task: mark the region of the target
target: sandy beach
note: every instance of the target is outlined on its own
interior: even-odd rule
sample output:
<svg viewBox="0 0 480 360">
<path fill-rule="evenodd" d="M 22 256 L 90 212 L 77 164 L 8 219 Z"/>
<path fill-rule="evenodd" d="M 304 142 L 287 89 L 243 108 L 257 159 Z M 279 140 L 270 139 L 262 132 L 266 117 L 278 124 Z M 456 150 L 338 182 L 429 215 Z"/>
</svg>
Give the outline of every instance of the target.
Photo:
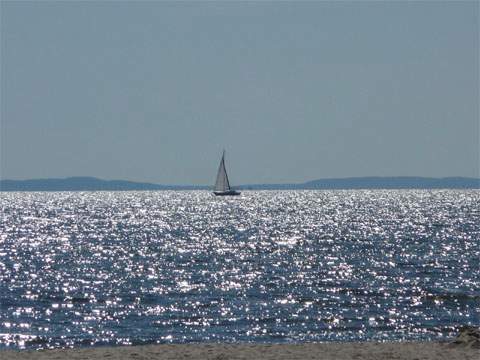
<svg viewBox="0 0 480 360">
<path fill-rule="evenodd" d="M 196 359 L 226 360 L 233 359 L 260 359 L 265 360 L 272 359 L 323 359 L 328 360 L 393 359 L 418 360 L 423 359 L 478 360 L 480 356 L 480 349 L 476 345 L 430 342 L 381 343 L 369 342 L 358 342 L 356 343 L 318 343 L 296 344 L 196 344 L 162 345 L 129 346 L 109 347 L 31 351 L 0 351 L 1 360 L 58 359 Z"/>
<path fill-rule="evenodd" d="M 269 360 L 314 359 L 337 360 L 381 360 L 385 359 L 408 360 L 436 360 L 440 359 L 461 360 L 480 360 L 480 328 L 466 326 L 461 329 L 455 338 L 444 342 L 337 342 L 323 343 L 283 344 L 255 344 L 245 343 L 233 344 L 227 343 L 173 344 L 130 346 L 78 348 L 72 349 L 34 350 L 8 350 L 0 351 L 1 360 L 60 359 L 140 359 L 144 360 L 151 359 L 165 360 L 170 359 L 198 359 L 217 360 L 256 359 Z"/>
</svg>

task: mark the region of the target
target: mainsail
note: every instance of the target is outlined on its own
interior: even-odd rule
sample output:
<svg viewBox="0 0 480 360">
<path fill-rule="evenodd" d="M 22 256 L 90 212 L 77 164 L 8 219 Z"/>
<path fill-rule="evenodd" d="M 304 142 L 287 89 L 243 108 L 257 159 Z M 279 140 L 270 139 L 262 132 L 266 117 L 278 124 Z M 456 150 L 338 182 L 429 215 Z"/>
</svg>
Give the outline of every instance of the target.
<svg viewBox="0 0 480 360">
<path fill-rule="evenodd" d="M 220 163 L 217 174 L 216 182 L 215 184 L 214 191 L 219 192 L 225 192 L 230 190 L 230 186 L 227 174 L 226 172 L 224 159 L 225 155 L 225 151 L 224 150 Z"/>
</svg>

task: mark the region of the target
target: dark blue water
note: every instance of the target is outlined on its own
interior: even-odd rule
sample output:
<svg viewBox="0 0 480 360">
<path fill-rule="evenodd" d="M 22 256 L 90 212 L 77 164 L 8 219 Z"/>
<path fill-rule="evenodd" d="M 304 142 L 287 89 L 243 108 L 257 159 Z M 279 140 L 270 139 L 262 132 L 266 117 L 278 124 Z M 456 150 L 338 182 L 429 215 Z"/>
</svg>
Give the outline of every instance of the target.
<svg viewBox="0 0 480 360">
<path fill-rule="evenodd" d="M 238 198 L 216 198 L 207 192 L 113 192 L 1 193 L 0 252 L 0 348 L 43 348 L 91 345 L 236 341 L 253 342 L 285 342 L 362 340 L 439 339 L 452 336 L 460 325 L 480 325 L 480 191 L 285 191 L 245 192 Z"/>
</svg>

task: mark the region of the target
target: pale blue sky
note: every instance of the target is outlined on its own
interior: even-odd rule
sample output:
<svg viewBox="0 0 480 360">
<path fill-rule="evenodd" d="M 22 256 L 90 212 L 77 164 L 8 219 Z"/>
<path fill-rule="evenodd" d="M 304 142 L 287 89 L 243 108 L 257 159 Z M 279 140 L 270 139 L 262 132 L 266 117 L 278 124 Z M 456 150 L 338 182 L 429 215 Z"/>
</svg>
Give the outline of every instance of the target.
<svg viewBox="0 0 480 360">
<path fill-rule="evenodd" d="M 416 175 L 421 176 L 479 176 L 479 2 L 194 2 L 39 2 L 1 1 L 1 178 L 37 178 L 85 175 L 111 179 L 116 178 L 170 184 L 212 184 L 223 146 L 227 148 L 227 165 L 233 183 L 296 182 L 328 177 Z"/>
</svg>

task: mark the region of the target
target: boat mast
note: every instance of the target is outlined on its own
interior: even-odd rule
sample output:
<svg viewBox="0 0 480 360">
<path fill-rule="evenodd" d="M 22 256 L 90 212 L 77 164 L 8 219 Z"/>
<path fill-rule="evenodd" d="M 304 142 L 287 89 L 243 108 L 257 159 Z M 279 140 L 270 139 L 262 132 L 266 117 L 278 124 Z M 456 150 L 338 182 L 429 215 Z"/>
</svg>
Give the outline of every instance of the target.
<svg viewBox="0 0 480 360">
<path fill-rule="evenodd" d="M 225 165 L 225 159 L 224 161 L 225 155 L 225 150 L 223 150 L 222 160 L 224 172 L 226 180 L 227 190 L 230 190 L 230 186 L 228 176 Z"/>
</svg>

